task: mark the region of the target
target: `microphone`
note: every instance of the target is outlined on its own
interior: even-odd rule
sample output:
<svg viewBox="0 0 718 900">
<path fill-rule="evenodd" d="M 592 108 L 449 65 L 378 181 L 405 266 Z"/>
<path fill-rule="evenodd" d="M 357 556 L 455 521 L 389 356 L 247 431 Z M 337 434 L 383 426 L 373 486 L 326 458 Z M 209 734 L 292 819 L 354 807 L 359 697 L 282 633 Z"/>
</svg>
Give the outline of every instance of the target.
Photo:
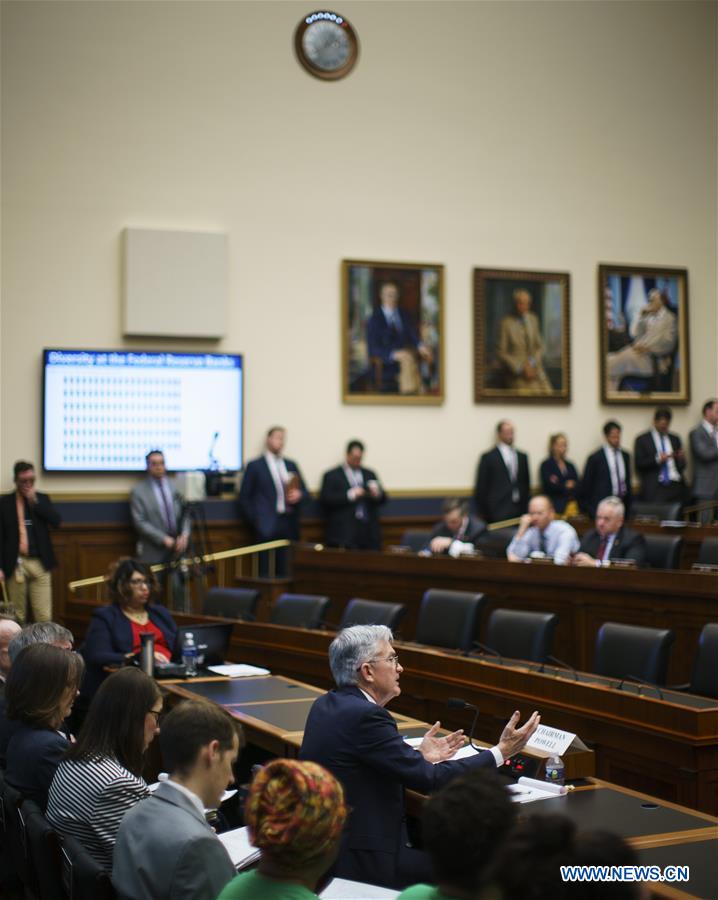
<svg viewBox="0 0 718 900">
<path fill-rule="evenodd" d="M 577 672 L 575 668 L 566 662 L 552 655 L 548 654 L 545 659 L 546 660 L 570 671 L 573 676 L 575 681 L 579 681 Z M 545 661 L 542 663 L 539 671 L 543 673 L 545 666 Z"/>
<path fill-rule="evenodd" d="M 471 645 L 476 648 L 480 651 L 480 655 L 485 655 L 492 656 L 496 657 L 499 663 L 503 663 L 503 659 L 500 653 L 494 649 L 486 645 L 479 641 L 474 640 Z"/>
<path fill-rule="evenodd" d="M 664 700 L 664 696 L 660 686 L 655 683 L 634 675 L 629 674 L 620 681 L 617 687 L 618 690 L 622 690 L 623 684 L 627 682 L 633 682 L 639 685 L 638 695 L 641 696 L 641 686 L 647 686 L 653 688 L 657 692 L 659 700 Z"/>
<path fill-rule="evenodd" d="M 454 709 L 473 710 L 475 711 L 474 717 L 471 726 L 469 736 L 469 743 L 473 750 L 478 753 L 482 752 L 482 748 L 477 747 L 474 743 L 473 740 L 474 731 L 479 714 L 479 710 L 477 706 L 466 701 L 461 698 L 453 697 L 447 698 L 447 706 Z"/>
<path fill-rule="evenodd" d="M 210 445 L 208 454 L 209 464 L 209 468 L 211 469 L 215 468 L 216 464 L 216 459 L 214 455 L 214 449 L 220 433 L 219 431 L 215 431 L 212 438 Z"/>
</svg>

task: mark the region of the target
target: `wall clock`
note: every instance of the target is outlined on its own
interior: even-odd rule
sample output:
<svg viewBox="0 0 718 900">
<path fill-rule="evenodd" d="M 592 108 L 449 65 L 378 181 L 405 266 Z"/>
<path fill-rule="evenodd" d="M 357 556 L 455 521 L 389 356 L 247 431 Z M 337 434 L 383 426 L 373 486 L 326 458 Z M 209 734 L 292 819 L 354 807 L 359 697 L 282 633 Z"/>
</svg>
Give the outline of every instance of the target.
<svg viewBox="0 0 718 900">
<path fill-rule="evenodd" d="M 358 56 L 358 42 L 356 34 L 350 23 L 342 16 L 334 12 L 323 10 L 318 10 L 308 15 L 301 20 L 295 32 L 295 48 L 299 61 L 310 74 L 324 80 L 336 80 L 344 77 L 353 69 Z"/>
</svg>

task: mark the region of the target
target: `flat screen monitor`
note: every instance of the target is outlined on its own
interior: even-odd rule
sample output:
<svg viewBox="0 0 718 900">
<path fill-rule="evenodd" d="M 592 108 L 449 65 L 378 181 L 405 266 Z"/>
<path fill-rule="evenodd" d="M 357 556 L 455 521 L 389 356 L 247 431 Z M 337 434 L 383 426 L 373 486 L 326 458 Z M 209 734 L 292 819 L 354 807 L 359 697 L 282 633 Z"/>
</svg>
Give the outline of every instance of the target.
<svg viewBox="0 0 718 900">
<path fill-rule="evenodd" d="M 226 659 L 232 632 L 234 626 L 230 623 L 214 623 L 212 624 L 200 624 L 180 626 L 177 631 L 175 646 L 172 658 L 177 663 L 182 662 L 182 650 L 185 633 L 192 633 L 197 650 L 197 663 L 200 668 L 224 663 Z"/>
<path fill-rule="evenodd" d="M 243 362 L 241 355 L 224 354 L 134 351 L 100 351 L 45 349 L 43 356 L 43 468 L 50 472 L 123 472 L 144 470 L 147 451 L 162 449 L 169 470 L 177 471 L 218 468 L 235 472 L 242 468 Z"/>
</svg>

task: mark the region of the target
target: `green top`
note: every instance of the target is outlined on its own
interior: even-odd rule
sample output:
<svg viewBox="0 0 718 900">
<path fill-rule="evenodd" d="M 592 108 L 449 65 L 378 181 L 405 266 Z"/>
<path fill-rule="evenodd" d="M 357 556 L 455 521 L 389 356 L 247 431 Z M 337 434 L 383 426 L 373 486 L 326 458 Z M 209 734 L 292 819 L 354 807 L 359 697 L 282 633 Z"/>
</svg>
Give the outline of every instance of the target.
<svg viewBox="0 0 718 900">
<path fill-rule="evenodd" d="M 217 900 L 316 900 L 318 895 L 299 884 L 273 880 L 262 875 L 255 869 L 239 874 L 225 886 Z"/>
<path fill-rule="evenodd" d="M 437 886 L 425 884 L 416 884 L 404 890 L 398 895 L 397 900 L 453 900 L 440 891 Z"/>
</svg>

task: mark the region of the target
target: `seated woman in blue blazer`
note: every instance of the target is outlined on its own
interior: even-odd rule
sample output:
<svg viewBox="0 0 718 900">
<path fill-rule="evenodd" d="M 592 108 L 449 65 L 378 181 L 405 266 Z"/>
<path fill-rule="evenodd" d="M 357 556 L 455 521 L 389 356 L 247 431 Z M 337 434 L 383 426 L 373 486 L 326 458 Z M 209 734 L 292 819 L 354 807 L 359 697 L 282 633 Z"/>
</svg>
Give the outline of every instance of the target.
<svg viewBox="0 0 718 900">
<path fill-rule="evenodd" d="M 87 665 L 87 671 L 82 687 L 82 695 L 86 698 L 91 698 L 106 676 L 106 667 L 120 666 L 140 650 L 140 635 L 149 632 L 155 635 L 155 657 L 158 662 L 167 662 L 171 657 L 175 643 L 177 627 L 166 607 L 151 602 L 151 597 L 158 592 L 157 582 L 149 566 L 130 558 L 122 558 L 117 563 L 110 577 L 108 585 L 112 601 L 110 605 L 98 608 L 93 614 L 81 652 Z"/>
<path fill-rule="evenodd" d="M 84 671 L 83 659 L 75 653 L 50 644 L 34 644 L 24 648 L 14 661 L 7 679 L 5 691 L 7 718 L 18 723 L 8 744 L 5 779 L 27 799 L 34 800 L 44 811 L 47 804 L 48 793 L 56 768 L 70 745 L 66 734 L 62 732 L 64 720 L 70 715 Z"/>
</svg>

